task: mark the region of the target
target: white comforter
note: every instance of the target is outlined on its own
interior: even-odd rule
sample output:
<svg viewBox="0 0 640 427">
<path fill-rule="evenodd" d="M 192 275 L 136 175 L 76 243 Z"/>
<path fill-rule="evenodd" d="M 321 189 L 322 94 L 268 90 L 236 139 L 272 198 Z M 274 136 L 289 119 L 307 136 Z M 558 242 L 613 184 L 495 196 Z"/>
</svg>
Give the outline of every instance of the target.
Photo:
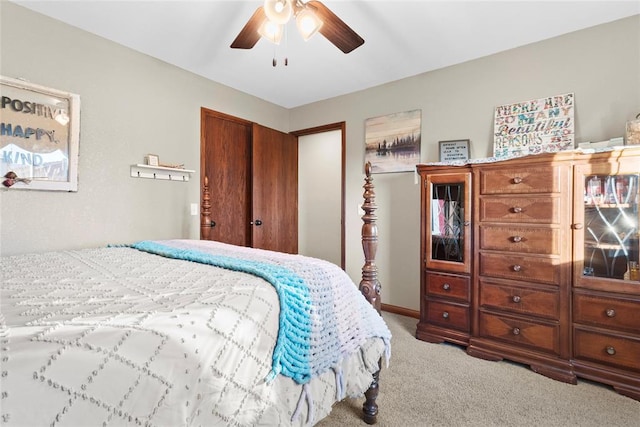
<svg viewBox="0 0 640 427">
<path fill-rule="evenodd" d="M 0 324 L 0 346 L 2 361 L 2 422 L 8 426 L 68 426 L 147 425 L 151 426 L 274 425 L 296 425 L 313 424 L 328 413 L 338 394 L 359 395 L 367 389 L 386 346 L 380 338 L 369 339 L 359 351 L 347 357 L 333 370 L 320 375 L 303 388 L 290 378 L 279 376 L 271 383 L 264 382 L 271 369 L 271 358 L 277 335 L 279 304 L 273 286 L 254 276 L 190 262 L 165 258 L 124 247 L 25 255 L 2 258 L 2 286 Z M 344 375 L 345 390 L 336 389 L 336 377 Z M 311 401 L 299 401 L 305 394 Z M 292 419 L 297 407 L 300 414 Z"/>
</svg>

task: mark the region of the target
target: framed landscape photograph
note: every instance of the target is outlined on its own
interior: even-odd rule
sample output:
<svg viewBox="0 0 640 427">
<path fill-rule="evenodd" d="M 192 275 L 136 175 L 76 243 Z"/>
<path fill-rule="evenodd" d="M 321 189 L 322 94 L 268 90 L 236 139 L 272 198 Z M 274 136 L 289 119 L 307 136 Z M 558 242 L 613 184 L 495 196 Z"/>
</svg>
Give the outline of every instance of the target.
<svg viewBox="0 0 640 427">
<path fill-rule="evenodd" d="M 421 136 L 421 110 L 414 110 L 377 117 L 370 118 L 365 121 L 365 163 L 370 162 L 372 166 L 372 173 L 407 172 L 414 172 L 416 164 L 420 162 Z"/>
<path fill-rule="evenodd" d="M 16 176 L 10 188 L 33 190 L 77 191 L 77 182 L 80 124 L 80 96 L 24 81 L 0 76 L 0 81 L 2 96 L 1 106 L 2 112 L 2 131 L 0 135 L 0 155 L 3 160 L 0 164 L 0 176 Z"/>
</svg>

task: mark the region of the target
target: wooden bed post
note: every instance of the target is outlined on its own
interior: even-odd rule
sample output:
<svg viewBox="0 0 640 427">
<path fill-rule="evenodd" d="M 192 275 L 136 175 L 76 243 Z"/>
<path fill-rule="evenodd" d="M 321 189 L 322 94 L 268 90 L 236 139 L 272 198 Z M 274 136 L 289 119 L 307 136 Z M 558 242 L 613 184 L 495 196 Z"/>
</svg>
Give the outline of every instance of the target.
<svg viewBox="0 0 640 427">
<path fill-rule="evenodd" d="M 367 162 L 365 166 L 365 171 L 366 175 L 364 189 L 364 204 L 361 206 L 365 213 L 362 217 L 364 223 L 362 227 L 362 243 L 365 259 L 365 263 L 362 269 L 362 278 L 359 288 L 365 297 L 379 313 L 381 309 L 380 294 L 381 286 L 377 278 L 377 268 L 375 260 L 378 242 L 378 236 L 375 211 L 377 207 L 375 203 L 375 197 L 373 179 L 371 176 L 371 163 Z"/>
<path fill-rule="evenodd" d="M 209 188 L 208 182 L 208 178 L 205 174 L 204 179 L 204 183 L 202 193 L 201 225 L 201 240 L 210 240 L 211 228 L 211 208 Z"/>
<path fill-rule="evenodd" d="M 376 210 L 374 187 L 371 175 L 371 162 L 365 163 L 365 169 L 364 202 L 362 208 L 365 213 L 362 217 L 363 222 L 362 231 L 362 243 L 365 259 L 365 263 L 362 269 L 362 279 L 360 283 L 359 288 L 362 293 L 372 306 L 380 313 L 381 309 L 380 292 L 381 286 L 377 276 L 377 268 L 375 261 L 378 238 L 375 210 Z M 363 406 L 363 419 L 368 424 L 375 424 L 377 421 L 378 407 L 376 401 L 379 391 L 379 376 L 381 364 L 379 360 L 378 364 L 379 368 L 373 375 L 373 380 L 369 388 L 365 393 L 366 400 Z"/>
</svg>

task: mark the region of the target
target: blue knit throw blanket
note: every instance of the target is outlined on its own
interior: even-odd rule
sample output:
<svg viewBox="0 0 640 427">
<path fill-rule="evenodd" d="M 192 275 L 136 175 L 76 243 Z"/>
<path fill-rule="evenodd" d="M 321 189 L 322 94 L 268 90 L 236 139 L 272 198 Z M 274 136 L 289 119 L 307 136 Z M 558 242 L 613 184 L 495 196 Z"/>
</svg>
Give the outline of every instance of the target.
<svg viewBox="0 0 640 427">
<path fill-rule="evenodd" d="M 133 244 L 133 248 L 163 256 L 208 264 L 227 269 L 249 273 L 265 279 L 274 287 L 280 300 L 279 330 L 272 358 L 272 369 L 266 380 L 271 381 L 279 374 L 289 377 L 301 384 L 305 384 L 313 377 L 335 368 L 346 357 L 359 349 L 366 340 L 373 337 L 381 337 L 386 345 L 385 355 L 388 363 L 390 355 L 390 344 L 391 334 L 381 317 L 366 300 L 345 272 L 333 264 L 313 258 L 242 247 L 207 241 L 169 240 L 165 241 L 144 241 Z"/>
<path fill-rule="evenodd" d="M 279 332 L 272 358 L 272 370 L 266 381 L 272 381 L 278 373 L 292 378 L 299 383 L 307 383 L 311 378 L 311 370 L 309 362 L 309 358 L 311 327 L 311 302 L 308 289 L 303 280 L 294 273 L 283 267 L 273 264 L 218 255 L 214 255 L 194 250 L 176 248 L 159 244 L 151 241 L 142 241 L 131 245 L 135 249 L 171 258 L 185 260 L 252 274 L 266 280 L 275 288 L 280 300 L 281 309 L 279 319 Z"/>
</svg>

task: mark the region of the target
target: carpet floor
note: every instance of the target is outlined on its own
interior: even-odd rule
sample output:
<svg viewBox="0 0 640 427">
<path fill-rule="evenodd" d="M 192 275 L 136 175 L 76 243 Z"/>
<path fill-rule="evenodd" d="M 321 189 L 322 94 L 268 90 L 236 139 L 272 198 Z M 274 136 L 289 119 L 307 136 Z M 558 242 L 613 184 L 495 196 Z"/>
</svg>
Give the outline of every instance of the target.
<svg viewBox="0 0 640 427">
<path fill-rule="evenodd" d="M 432 344 L 415 339 L 416 319 L 385 312 L 383 316 L 392 332 L 392 355 L 389 368 L 382 367 L 380 381 L 378 426 L 416 427 L 421 426 L 478 426 L 595 427 L 640 426 L 640 402 L 618 394 L 607 386 L 579 379 L 576 386 L 553 380 L 531 371 L 527 366 L 506 361 L 492 362 L 468 356 L 463 347 L 447 344 Z M 331 414 L 316 425 L 323 427 L 367 425 L 361 420 L 361 409 L 365 398 L 345 400 L 335 405 Z"/>
</svg>

